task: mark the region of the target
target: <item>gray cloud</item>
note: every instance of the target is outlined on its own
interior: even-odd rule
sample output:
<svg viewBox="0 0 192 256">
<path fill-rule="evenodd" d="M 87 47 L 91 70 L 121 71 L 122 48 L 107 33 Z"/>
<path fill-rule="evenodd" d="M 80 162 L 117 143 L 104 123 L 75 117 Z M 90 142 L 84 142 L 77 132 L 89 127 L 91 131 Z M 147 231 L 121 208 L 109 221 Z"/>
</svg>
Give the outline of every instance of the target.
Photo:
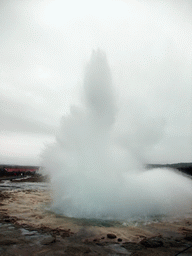
<svg viewBox="0 0 192 256">
<path fill-rule="evenodd" d="M 8 98 L 1 96 L 0 97 L 0 121 L 1 119 L 0 126 L 0 131 L 29 132 L 35 133 L 39 133 L 54 134 L 56 130 L 56 126 L 53 124 L 51 125 L 46 122 L 49 117 L 48 114 L 38 111 L 31 106 L 17 101 L 11 100 Z"/>
</svg>

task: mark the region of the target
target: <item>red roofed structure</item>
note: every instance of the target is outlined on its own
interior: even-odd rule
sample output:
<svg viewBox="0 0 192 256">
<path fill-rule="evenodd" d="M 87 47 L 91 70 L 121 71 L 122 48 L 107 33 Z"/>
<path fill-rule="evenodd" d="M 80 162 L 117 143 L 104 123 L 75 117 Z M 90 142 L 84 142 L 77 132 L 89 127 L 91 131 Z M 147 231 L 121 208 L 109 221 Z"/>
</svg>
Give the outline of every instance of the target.
<svg viewBox="0 0 192 256">
<path fill-rule="evenodd" d="M 29 175 L 34 175 L 39 169 L 39 167 L 35 166 L 24 166 L 8 165 L 1 165 L 0 168 L 0 176 L 12 176 Z"/>
</svg>

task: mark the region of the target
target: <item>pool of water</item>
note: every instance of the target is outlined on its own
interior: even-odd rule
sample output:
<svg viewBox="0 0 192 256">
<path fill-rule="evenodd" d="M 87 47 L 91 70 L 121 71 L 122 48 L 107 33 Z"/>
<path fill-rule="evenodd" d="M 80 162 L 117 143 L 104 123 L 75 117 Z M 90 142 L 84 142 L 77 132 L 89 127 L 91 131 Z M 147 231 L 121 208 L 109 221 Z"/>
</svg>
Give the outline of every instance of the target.
<svg viewBox="0 0 192 256">
<path fill-rule="evenodd" d="M 41 205 L 41 208 L 43 208 L 44 213 L 48 215 L 53 215 L 56 217 L 55 218 L 63 220 L 68 222 L 86 227 L 92 226 L 103 227 L 128 227 L 132 226 L 137 227 L 150 224 L 153 223 L 157 223 L 163 220 L 165 216 L 152 216 L 144 217 L 146 216 L 138 217 L 133 217 L 126 220 L 118 220 L 95 219 L 77 218 L 73 218 L 65 216 L 59 211 L 56 210 L 52 208 L 51 202 L 44 204 Z M 50 191 L 51 187 L 52 186 L 48 183 L 44 182 L 16 182 L 12 181 L 5 180 L 7 181 L 2 181 L 0 184 L 0 191 L 30 191 L 35 194 L 35 191 Z"/>
<path fill-rule="evenodd" d="M 4 181 L 3 180 L 0 184 L 0 190 L 24 190 L 22 191 L 29 190 L 46 190 L 50 188 L 50 185 L 48 183 L 42 182 L 12 182 L 8 180 Z"/>
</svg>

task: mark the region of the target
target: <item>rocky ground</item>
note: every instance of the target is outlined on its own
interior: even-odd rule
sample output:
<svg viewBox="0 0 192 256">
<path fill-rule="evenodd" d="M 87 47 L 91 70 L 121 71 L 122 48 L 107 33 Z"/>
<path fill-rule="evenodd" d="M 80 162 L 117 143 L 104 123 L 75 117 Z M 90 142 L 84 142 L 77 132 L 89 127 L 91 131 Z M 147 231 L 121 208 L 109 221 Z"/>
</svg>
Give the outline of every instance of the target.
<svg viewBox="0 0 192 256">
<path fill-rule="evenodd" d="M 87 225 L 82 222 L 77 223 L 73 220 L 69 220 L 69 218 L 65 218 L 46 212 L 42 206 L 42 203 L 47 204 L 50 202 L 51 198 L 46 191 L 1 191 L 0 196 L 0 254 L 5 256 L 14 255 L 27 256 L 34 255 L 44 255 L 48 256 L 55 255 L 112 255 L 139 255 L 143 256 L 166 255 L 192 255 L 192 216 L 182 219 L 169 222 L 150 223 L 143 226 L 108 226 L 104 227 Z"/>
</svg>

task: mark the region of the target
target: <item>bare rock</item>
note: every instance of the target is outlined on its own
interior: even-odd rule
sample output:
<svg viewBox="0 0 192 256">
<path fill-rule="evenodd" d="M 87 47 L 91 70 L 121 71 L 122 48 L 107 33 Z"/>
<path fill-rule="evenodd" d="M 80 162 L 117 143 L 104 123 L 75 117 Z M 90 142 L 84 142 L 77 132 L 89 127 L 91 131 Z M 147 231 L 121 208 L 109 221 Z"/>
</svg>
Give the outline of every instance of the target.
<svg viewBox="0 0 192 256">
<path fill-rule="evenodd" d="M 153 237 L 149 238 L 145 238 L 139 243 L 141 244 L 147 248 L 154 248 L 161 247 L 163 246 L 163 242 L 161 237 Z"/>
<path fill-rule="evenodd" d="M 8 238 L 4 237 L 6 238 L 1 238 L 0 241 L 0 245 L 7 245 L 16 244 L 20 242 L 18 239 L 14 238 Z"/>
<path fill-rule="evenodd" d="M 111 239 L 115 239 L 117 236 L 114 234 L 109 233 L 108 235 L 107 233 L 107 238 Z"/>
<path fill-rule="evenodd" d="M 56 238 L 54 237 L 50 237 L 43 239 L 41 242 L 42 245 L 48 245 L 56 242 Z"/>
<path fill-rule="evenodd" d="M 192 234 L 185 234 L 187 235 L 183 238 L 188 241 L 192 241 Z"/>
<path fill-rule="evenodd" d="M 68 246 L 65 251 L 66 254 L 67 252 L 67 255 L 82 255 L 87 254 L 91 252 L 91 249 L 89 247 L 85 246 Z"/>
<path fill-rule="evenodd" d="M 126 242 L 124 243 L 123 243 L 122 247 L 123 247 L 129 251 L 134 251 L 141 250 L 145 247 L 143 245 L 139 243 L 130 242 Z"/>
</svg>

